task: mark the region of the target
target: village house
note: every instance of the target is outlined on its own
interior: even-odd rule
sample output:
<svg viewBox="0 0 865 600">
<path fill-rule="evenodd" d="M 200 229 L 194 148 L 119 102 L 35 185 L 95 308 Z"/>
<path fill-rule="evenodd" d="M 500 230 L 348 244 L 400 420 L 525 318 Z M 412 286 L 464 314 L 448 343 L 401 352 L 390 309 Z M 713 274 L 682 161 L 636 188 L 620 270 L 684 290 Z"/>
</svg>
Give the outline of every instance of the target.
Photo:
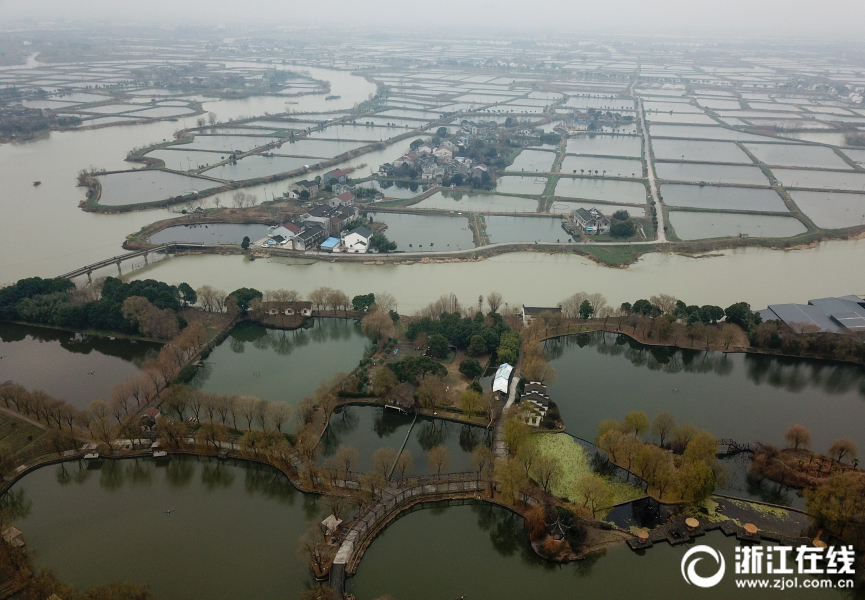
<svg viewBox="0 0 865 600">
<path fill-rule="evenodd" d="M 317 224 L 313 223 L 304 227 L 303 231 L 291 240 L 293 249 L 301 251 L 306 251 L 312 249 L 316 249 L 323 240 L 327 237 L 327 233 L 324 228 Z"/>
<path fill-rule="evenodd" d="M 329 206 L 335 208 L 345 206 L 349 206 L 353 205 L 356 198 L 354 194 L 350 192 L 345 192 L 335 196 L 328 202 Z"/>
<path fill-rule="evenodd" d="M 453 159 L 453 151 L 451 148 L 443 147 L 439 147 L 432 152 L 437 161 L 441 163 L 450 163 Z"/>
<path fill-rule="evenodd" d="M 365 253 L 369 250 L 369 245 L 373 232 L 364 226 L 360 226 L 345 234 L 343 241 L 343 245 L 347 253 Z"/>
<path fill-rule="evenodd" d="M 356 195 L 356 185 L 347 181 L 344 183 L 336 183 L 332 184 L 332 191 L 334 195 L 338 195 L 349 192 Z"/>
<path fill-rule="evenodd" d="M 544 385 L 538 382 L 530 382 L 525 385 L 522 394 L 519 399 L 519 402 L 525 410 L 525 419 L 527 424 L 534 427 L 539 427 L 542 421 L 549 409 L 550 398 Z"/>
<path fill-rule="evenodd" d="M 270 228 L 268 234 L 269 237 L 275 237 L 279 236 L 288 241 L 301 232 L 302 227 L 290 221 L 286 221 L 285 223 Z"/>
<path fill-rule="evenodd" d="M 289 193 L 290 197 L 300 198 L 303 191 L 308 192 L 310 198 L 314 196 L 319 192 L 319 182 L 315 180 L 310 181 L 308 180 L 301 180 L 293 183 Z M 293 191 L 294 196 L 291 195 Z"/>
<path fill-rule="evenodd" d="M 271 316 L 281 315 L 290 316 L 298 315 L 306 317 L 312 316 L 312 303 L 304 301 L 286 302 L 269 301 L 261 303 L 261 311 L 265 314 Z"/>
<path fill-rule="evenodd" d="M 611 224 L 609 220 L 595 208 L 586 209 L 580 208 L 574 211 L 574 220 L 578 227 L 584 231 L 589 235 L 596 235 L 609 233 Z"/>
<path fill-rule="evenodd" d="M 335 169 L 326 173 L 322 177 L 322 184 L 326 185 L 329 183 L 345 183 L 347 175 L 346 172 L 341 169 Z"/>
</svg>

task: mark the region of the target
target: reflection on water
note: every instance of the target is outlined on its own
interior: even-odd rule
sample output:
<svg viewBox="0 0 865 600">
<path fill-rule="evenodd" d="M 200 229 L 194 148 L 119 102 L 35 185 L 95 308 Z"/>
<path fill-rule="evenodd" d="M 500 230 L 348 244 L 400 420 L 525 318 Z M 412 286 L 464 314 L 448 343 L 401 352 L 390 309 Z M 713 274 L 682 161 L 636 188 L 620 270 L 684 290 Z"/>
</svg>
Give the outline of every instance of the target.
<svg viewBox="0 0 865 600">
<path fill-rule="evenodd" d="M 632 409 L 644 410 L 650 417 L 662 410 L 670 412 L 681 423 L 688 422 L 709 430 L 718 437 L 734 439 L 741 442 L 762 442 L 783 445 L 783 433 L 792 423 L 800 423 L 811 429 L 814 451 L 826 451 L 832 440 L 845 436 L 865 444 L 865 435 L 853 424 L 865 417 L 865 370 L 857 365 L 752 354 L 731 354 L 641 345 L 625 336 L 607 333 L 593 333 L 558 338 L 546 341 L 546 347 L 557 370 L 558 379 L 550 388 L 550 394 L 560 407 L 569 431 L 582 438 L 594 439 L 600 420 L 611 418 L 620 419 Z"/>
<path fill-rule="evenodd" d="M 360 599 L 366 600 L 389 594 L 396 598 L 410 598 L 414 600 L 437 600 L 453 598 L 495 598 L 504 600 L 555 597 L 569 598 L 618 599 L 634 596 L 634 589 L 640 589 L 639 597 L 651 599 L 696 597 L 692 588 L 680 575 L 681 559 L 693 544 L 678 545 L 658 544 L 651 549 L 635 552 L 620 544 L 590 555 L 587 559 L 565 564 L 544 561 L 530 549 L 522 518 L 502 508 L 485 505 L 450 505 L 442 503 L 429 510 L 418 510 L 407 514 L 388 527 L 367 550 L 354 577 L 348 580 L 348 589 Z M 764 598 L 765 593 L 735 589 L 734 577 L 726 576 L 717 587 L 701 590 L 699 596 L 712 600 L 725 600 L 731 597 Z M 729 565 L 734 564 L 736 540 L 714 531 L 699 540 L 699 544 L 707 544 L 721 552 Z M 845 595 L 834 590 L 790 589 L 788 595 L 792 598 L 841 598 Z"/>
<path fill-rule="evenodd" d="M 482 427 L 465 425 L 450 421 L 405 415 L 376 406 L 344 406 L 335 411 L 328 428 L 321 440 L 320 446 L 322 461 L 332 456 L 343 446 L 350 446 L 358 450 L 359 458 L 358 471 L 363 472 L 372 469 L 372 454 L 381 447 L 392 448 L 399 451 L 405 442 L 404 452 L 412 455 L 413 465 L 411 475 L 424 475 L 430 472 L 426 454 L 433 447 L 441 445 L 448 449 L 452 458 L 446 472 L 462 472 L 471 470 L 471 453 L 479 444 L 491 444 L 490 432 Z"/>
<path fill-rule="evenodd" d="M 238 598 L 293 598 L 310 579 L 306 565 L 295 557 L 299 535 L 312 523 L 324 518 L 316 496 L 299 493 L 282 473 L 270 467 L 246 462 L 175 456 L 168 463 L 146 459 L 73 462 L 42 468 L 16 483 L 12 492 L 32 508 L 16 519 L 16 525 L 25 533 L 28 545 L 38 553 L 37 565 L 51 567 L 59 576 L 80 588 L 118 580 L 150 585 L 157 599 Z M 99 543 L 82 544 L 85 538 Z"/>
<path fill-rule="evenodd" d="M 363 356 L 370 342 L 361 332 L 359 324 L 352 320 L 340 319 L 313 319 L 296 331 L 269 329 L 259 324 L 248 322 L 240 323 L 223 342 L 214 349 L 192 381 L 192 385 L 206 391 L 221 394 L 253 395 L 268 400 L 297 404 L 304 396 L 311 395 L 322 380 L 331 378 L 336 372 L 350 372 Z"/>
<path fill-rule="evenodd" d="M 0 382 L 11 380 L 29 388 L 39 388 L 56 397 L 66 400 L 79 408 L 84 408 L 93 400 L 99 398 L 107 401 L 112 388 L 121 381 L 138 373 L 143 362 L 157 353 L 160 345 L 154 343 L 118 338 L 94 336 L 32 326 L 0 322 Z"/>
</svg>

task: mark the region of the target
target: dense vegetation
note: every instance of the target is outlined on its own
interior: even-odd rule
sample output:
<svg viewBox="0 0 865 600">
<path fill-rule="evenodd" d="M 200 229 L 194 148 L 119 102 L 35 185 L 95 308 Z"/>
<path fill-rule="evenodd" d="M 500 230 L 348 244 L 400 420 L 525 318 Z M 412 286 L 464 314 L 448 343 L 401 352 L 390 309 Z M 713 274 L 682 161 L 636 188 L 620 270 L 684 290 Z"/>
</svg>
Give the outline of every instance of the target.
<svg viewBox="0 0 865 600">
<path fill-rule="evenodd" d="M 511 340 L 506 334 L 510 332 L 510 328 L 497 313 L 492 312 L 486 316 L 479 312 L 473 317 L 461 317 L 459 313 L 452 313 L 442 313 L 438 319 L 423 317 L 410 323 L 406 331 L 406 337 L 410 340 L 415 340 L 422 334 L 429 336 L 430 343 L 436 335 L 442 336 L 446 341 L 460 349 L 464 349 L 472 356 L 479 356 L 498 351 L 503 342 L 507 342 L 505 347 L 510 350 L 512 345 Z"/>
<path fill-rule="evenodd" d="M 26 138 L 43 131 L 53 128 L 77 126 L 83 122 L 79 117 L 69 116 L 58 116 L 53 111 L 37 109 L 15 107 L 17 108 L 0 108 L 0 137 L 19 137 Z"/>
<path fill-rule="evenodd" d="M 133 333 L 168 339 L 185 326 L 185 322 L 176 312 L 185 303 L 195 302 L 195 292 L 186 283 L 176 287 L 154 280 L 144 280 L 125 283 L 116 278 L 107 277 L 101 285 L 77 290 L 72 282 L 61 278 L 45 279 L 37 278 L 20 279 L 17 283 L 0 290 L 0 319 L 79 329 L 92 329 Z"/>
</svg>

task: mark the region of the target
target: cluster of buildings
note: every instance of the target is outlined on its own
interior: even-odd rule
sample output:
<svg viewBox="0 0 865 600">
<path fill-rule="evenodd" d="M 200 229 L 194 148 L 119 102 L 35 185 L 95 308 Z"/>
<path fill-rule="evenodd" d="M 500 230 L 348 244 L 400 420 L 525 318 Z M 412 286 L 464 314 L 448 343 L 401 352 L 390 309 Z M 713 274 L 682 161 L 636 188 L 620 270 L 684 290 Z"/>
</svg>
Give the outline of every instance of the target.
<svg viewBox="0 0 865 600">
<path fill-rule="evenodd" d="M 297 219 L 287 221 L 269 229 L 268 236 L 260 245 L 264 247 L 288 248 L 301 251 L 318 250 L 332 252 L 364 253 L 368 251 L 373 232 L 364 226 L 348 228 L 357 218 L 360 212 L 355 204 L 355 186 L 348 181 L 346 173 L 339 168 L 327 173 L 319 180 L 302 180 L 294 183 L 289 192 L 289 197 L 301 198 L 301 192 L 306 191 L 311 197 L 319 193 L 321 188 L 330 185 L 334 195 L 325 203 L 311 208 Z"/>
<path fill-rule="evenodd" d="M 571 135 L 587 132 L 589 128 L 590 122 L 587 113 L 575 112 L 570 114 L 558 125 L 553 130 L 559 133 L 570 136 Z"/>
<path fill-rule="evenodd" d="M 797 332 L 853 333 L 865 332 L 865 300 L 854 294 L 840 297 L 831 297 L 809 300 L 807 304 L 781 304 L 771 305 L 765 309 L 758 311 L 764 321 L 775 320 L 780 320 Z"/>
<path fill-rule="evenodd" d="M 390 163 L 382 164 L 379 168 L 379 174 L 388 177 L 396 177 L 400 175 L 400 170 L 407 166 L 415 171 L 425 180 L 440 180 L 446 177 L 452 177 L 459 174 L 466 178 L 482 178 L 484 173 L 488 173 L 488 167 L 481 163 L 476 164 L 469 158 L 459 154 L 465 150 L 471 136 L 482 138 L 488 137 L 497 126 L 494 121 L 477 123 L 464 120 L 455 141 L 445 140 L 435 147 L 431 142 L 424 143 Z"/>
</svg>

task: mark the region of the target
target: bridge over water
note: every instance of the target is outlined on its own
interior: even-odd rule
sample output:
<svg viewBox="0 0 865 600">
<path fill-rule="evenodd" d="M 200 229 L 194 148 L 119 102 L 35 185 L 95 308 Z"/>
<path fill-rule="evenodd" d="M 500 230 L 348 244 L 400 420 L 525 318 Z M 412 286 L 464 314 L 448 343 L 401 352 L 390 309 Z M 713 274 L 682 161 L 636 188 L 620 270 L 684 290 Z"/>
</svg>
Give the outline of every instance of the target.
<svg viewBox="0 0 865 600">
<path fill-rule="evenodd" d="M 70 279 L 84 275 L 87 275 L 88 281 L 92 281 L 91 276 L 95 270 L 116 264 L 120 273 L 120 266 L 122 262 L 143 256 L 146 264 L 150 253 L 165 253 L 185 247 L 207 247 L 202 243 L 176 242 L 177 241 L 135 251 L 105 259 L 100 261 L 71 271 L 60 276 L 61 278 Z"/>
</svg>

